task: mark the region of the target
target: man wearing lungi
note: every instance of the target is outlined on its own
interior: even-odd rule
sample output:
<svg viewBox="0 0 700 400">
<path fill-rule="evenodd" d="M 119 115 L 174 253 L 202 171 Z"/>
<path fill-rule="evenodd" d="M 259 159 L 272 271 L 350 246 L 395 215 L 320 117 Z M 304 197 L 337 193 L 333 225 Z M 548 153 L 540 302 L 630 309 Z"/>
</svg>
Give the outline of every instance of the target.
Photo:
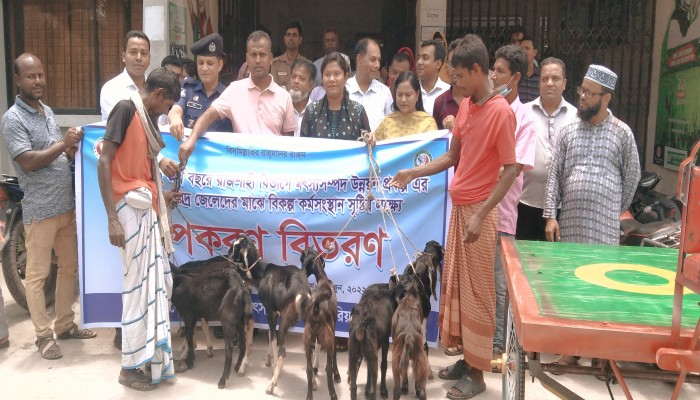
<svg viewBox="0 0 700 400">
<path fill-rule="evenodd" d="M 120 248 L 124 275 L 122 299 L 122 366 L 118 383 L 139 391 L 153 390 L 161 380 L 175 378 L 175 372 L 184 372 L 186 368 L 172 360 L 168 298 L 173 287 L 167 257 L 173 251 L 165 203 L 162 193 L 160 172 L 155 158 L 165 145 L 155 123 L 159 115 L 167 112 L 180 95 L 180 84 L 178 78 L 162 66 L 150 73 L 146 81 L 144 91 L 133 93 L 129 99 L 118 102 L 109 115 L 101 154 L 98 165 L 98 175 L 101 193 L 108 217 L 110 243 Z M 147 376 L 138 368 L 150 363 L 151 377 Z"/>
<path fill-rule="evenodd" d="M 439 373 L 445 379 L 460 379 L 447 393 L 449 399 L 469 399 L 485 391 L 483 371 L 491 371 L 495 322 L 495 294 L 493 269 L 497 236 L 498 211 L 496 207 L 508 190 L 516 177 L 515 136 L 516 118 L 508 102 L 496 91 L 492 90 L 488 79 L 489 65 L 488 51 L 479 36 L 469 34 L 455 49 L 452 59 L 457 86 L 465 90 L 467 96 L 460 106 L 452 132 L 453 136 L 449 151 L 431 162 L 406 170 L 399 171 L 389 184 L 402 189 L 413 179 L 438 173 L 459 163 L 450 187 L 450 194 L 453 202 L 442 281 L 439 320 L 442 344 L 446 347 L 463 346 L 463 359 Z"/>
</svg>

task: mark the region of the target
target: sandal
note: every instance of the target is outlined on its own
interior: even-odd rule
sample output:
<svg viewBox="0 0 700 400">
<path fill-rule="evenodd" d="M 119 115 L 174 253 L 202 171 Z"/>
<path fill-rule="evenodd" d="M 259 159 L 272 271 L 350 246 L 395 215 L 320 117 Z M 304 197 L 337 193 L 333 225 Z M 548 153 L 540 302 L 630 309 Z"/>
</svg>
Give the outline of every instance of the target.
<svg viewBox="0 0 700 400">
<path fill-rule="evenodd" d="M 153 390 L 157 388 L 157 384 L 153 384 L 150 379 L 142 371 L 137 369 L 130 372 L 125 376 L 120 375 L 118 379 L 119 383 L 134 390 L 141 391 L 149 391 Z"/>
<path fill-rule="evenodd" d="M 63 340 L 72 339 L 89 339 L 93 338 L 97 336 L 97 334 L 90 330 L 86 329 L 82 329 L 78 327 L 75 323 L 71 323 L 71 326 L 65 331 L 57 335 L 57 339 Z"/>
<path fill-rule="evenodd" d="M 62 358 L 62 354 L 55 340 L 51 335 L 46 337 L 38 338 L 35 344 L 38 348 L 42 357 L 48 360 L 54 360 Z"/>
<path fill-rule="evenodd" d="M 446 397 L 452 400 L 464 400 L 472 398 L 485 391 L 486 390 L 486 386 L 485 382 L 475 383 L 472 379 L 465 375 L 454 385 L 446 395 Z M 459 395 L 453 394 L 453 390 L 459 391 Z"/>
<path fill-rule="evenodd" d="M 445 380 L 458 380 L 462 378 L 469 370 L 469 365 L 462 358 L 453 364 L 443 369 L 438 372 L 438 378 Z"/>
<path fill-rule="evenodd" d="M 445 348 L 444 353 L 449 356 L 454 356 L 461 355 L 463 354 L 463 350 L 462 346 L 459 346 L 455 347 L 449 347 Z"/>
<path fill-rule="evenodd" d="M 555 365 L 570 366 L 574 366 L 579 365 L 577 356 L 573 356 L 561 355 L 556 361 L 551 364 Z M 559 376 L 564 374 L 564 372 L 553 372 L 552 370 L 551 374 Z"/>
<path fill-rule="evenodd" d="M 6 337 L 1 339 L 0 340 L 0 349 L 8 348 L 10 343 L 9 338 L 9 336 Z"/>
</svg>

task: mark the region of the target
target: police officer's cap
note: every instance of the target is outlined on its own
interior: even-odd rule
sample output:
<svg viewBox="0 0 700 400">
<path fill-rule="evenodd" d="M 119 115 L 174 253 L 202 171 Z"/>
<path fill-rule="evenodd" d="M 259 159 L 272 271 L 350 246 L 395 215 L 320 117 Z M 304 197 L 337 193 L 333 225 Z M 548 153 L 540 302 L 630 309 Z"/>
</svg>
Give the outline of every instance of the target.
<svg viewBox="0 0 700 400">
<path fill-rule="evenodd" d="M 222 36 L 218 33 L 212 33 L 194 43 L 190 50 L 194 55 L 199 56 L 221 56 L 224 54 L 223 49 L 223 40 Z"/>
</svg>

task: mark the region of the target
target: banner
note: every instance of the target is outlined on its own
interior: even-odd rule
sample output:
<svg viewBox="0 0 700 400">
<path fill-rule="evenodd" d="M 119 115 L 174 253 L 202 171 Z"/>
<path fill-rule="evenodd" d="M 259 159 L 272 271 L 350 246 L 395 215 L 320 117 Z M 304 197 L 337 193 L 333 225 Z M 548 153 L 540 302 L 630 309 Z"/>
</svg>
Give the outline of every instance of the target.
<svg viewBox="0 0 700 400">
<path fill-rule="evenodd" d="M 661 58 L 656 129 L 653 159 L 654 163 L 678 171 L 681 162 L 686 158 L 691 147 L 697 141 L 700 130 L 700 90 L 700 63 L 698 56 L 700 33 L 700 2 L 676 1 L 676 8 L 669 21 L 666 35 L 663 42 Z"/>
<path fill-rule="evenodd" d="M 183 174 L 181 205 L 172 213 L 171 232 L 176 250 L 173 261 L 177 265 L 227 254 L 231 245 L 244 232 L 255 240 L 262 256 L 268 262 L 300 266 L 300 253 L 307 245 L 323 250 L 329 242 L 334 245 L 326 257 L 326 272 L 335 285 L 339 306 L 337 329 L 339 336 L 347 336 L 350 311 L 369 284 L 388 282 L 393 266 L 401 274 L 416 252 L 408 240 L 421 250 L 432 239 L 444 244 L 448 215 L 448 172 L 414 180 L 403 190 L 388 187 L 388 183 L 397 171 L 425 163 L 446 152 L 449 145 L 449 133 L 441 131 L 392 140 L 375 146 L 374 155 L 381 169 L 375 182 L 370 182 L 369 155 L 365 144 L 352 141 L 222 133 L 209 133 L 199 140 Z M 107 221 L 97 179 L 97 165 L 104 133 L 104 126 L 85 126 L 85 135 L 76 165 L 76 176 L 82 322 L 88 327 L 119 327 L 121 315 L 122 268 L 118 249 L 109 244 Z M 438 301 L 433 300 L 431 314 L 428 319 L 428 342 L 436 343 Z M 167 146 L 162 152 L 166 157 L 177 160 L 178 142 L 168 134 L 163 134 Z M 254 316 L 257 327 L 267 327 L 264 309 L 254 293 Z M 391 220 L 390 214 L 408 239 L 402 238 Z M 371 187 L 375 199 L 368 208 L 367 196 Z M 173 185 L 164 178 L 164 191 Z"/>
</svg>

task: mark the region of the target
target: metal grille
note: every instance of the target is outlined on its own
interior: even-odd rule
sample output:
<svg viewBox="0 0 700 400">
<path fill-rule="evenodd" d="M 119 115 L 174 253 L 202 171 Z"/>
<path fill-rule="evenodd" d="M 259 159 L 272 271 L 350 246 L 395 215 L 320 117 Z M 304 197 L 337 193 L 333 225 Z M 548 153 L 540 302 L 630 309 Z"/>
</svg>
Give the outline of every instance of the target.
<svg viewBox="0 0 700 400">
<path fill-rule="evenodd" d="M 224 40 L 225 62 L 225 66 L 222 73 L 236 73 L 240 67 L 245 61 L 246 47 L 246 41 L 249 34 L 259 29 L 259 18 L 260 8 L 259 1 L 251 0 L 219 0 L 219 31 Z"/>
<path fill-rule="evenodd" d="M 477 34 L 484 40 L 491 55 L 500 47 L 508 43 L 511 29 L 518 25 L 523 26 L 528 33 L 534 35 L 539 50 L 537 59 L 541 60 L 549 56 L 560 58 L 566 63 L 568 83 L 564 98 L 576 105 L 575 87 L 581 83 L 589 63 L 605 64 L 619 75 L 617 87 L 611 106 L 613 113 L 630 126 L 635 134 L 641 160 L 644 165 L 647 136 L 647 119 L 650 106 L 651 72 L 656 0 L 574 0 L 568 1 L 546 0 L 447 0 L 447 31 L 449 40 L 471 33 Z"/>
</svg>

